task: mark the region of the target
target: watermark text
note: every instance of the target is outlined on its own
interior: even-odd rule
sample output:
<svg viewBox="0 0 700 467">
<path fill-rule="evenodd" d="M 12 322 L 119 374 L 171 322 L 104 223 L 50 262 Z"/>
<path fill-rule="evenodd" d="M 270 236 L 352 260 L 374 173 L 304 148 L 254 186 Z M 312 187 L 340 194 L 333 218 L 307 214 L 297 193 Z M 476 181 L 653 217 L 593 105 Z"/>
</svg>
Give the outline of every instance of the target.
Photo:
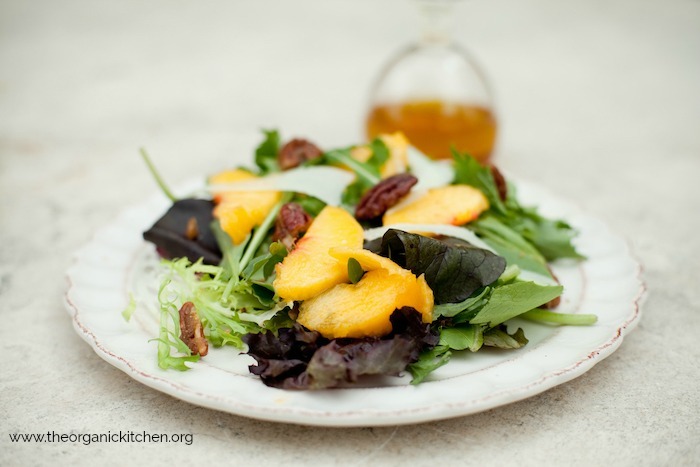
<svg viewBox="0 0 700 467">
<path fill-rule="evenodd" d="M 193 443 L 193 434 L 189 433 L 177 434 L 151 433 L 146 431 L 136 432 L 131 430 L 114 432 L 109 431 L 105 433 L 59 433 L 51 430 L 43 433 L 9 433 L 11 443 L 79 443 L 84 445 L 88 445 L 96 443 L 179 443 L 190 445 Z"/>
</svg>

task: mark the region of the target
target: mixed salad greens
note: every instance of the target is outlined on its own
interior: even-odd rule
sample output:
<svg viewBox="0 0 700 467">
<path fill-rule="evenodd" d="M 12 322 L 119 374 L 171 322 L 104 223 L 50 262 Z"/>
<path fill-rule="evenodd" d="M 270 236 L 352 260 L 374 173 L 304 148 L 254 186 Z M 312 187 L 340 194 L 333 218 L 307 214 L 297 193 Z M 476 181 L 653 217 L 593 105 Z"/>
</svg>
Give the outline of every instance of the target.
<svg viewBox="0 0 700 467">
<path fill-rule="evenodd" d="M 566 222 L 542 217 L 535 208 L 520 205 L 515 189 L 493 166 L 483 165 L 469 155 L 455 152 L 452 161 L 435 162 L 412 148 L 401 134 L 385 135 L 363 145 L 323 151 L 308 141 L 295 139 L 283 144 L 278 131 L 270 130 L 255 151 L 255 166 L 225 171 L 208 178 L 206 193 L 177 200 L 159 177 L 145 152 L 141 153 L 165 194 L 173 201 L 169 210 L 144 234 L 162 258 L 163 279 L 159 289 L 160 327 L 157 358 L 160 368 L 182 370 L 206 355 L 209 345 L 235 347 L 256 359 L 250 370 L 270 386 L 293 389 L 317 389 L 347 386 L 365 375 L 398 375 L 408 370 L 415 385 L 449 360 L 454 351 L 476 352 L 485 347 L 516 350 L 528 342 L 522 329 L 510 333 L 505 323 L 516 317 L 557 324 L 584 325 L 595 323 L 596 316 L 553 312 L 563 291 L 547 263 L 562 258 L 583 259 L 572 244 L 575 231 Z"/>
</svg>

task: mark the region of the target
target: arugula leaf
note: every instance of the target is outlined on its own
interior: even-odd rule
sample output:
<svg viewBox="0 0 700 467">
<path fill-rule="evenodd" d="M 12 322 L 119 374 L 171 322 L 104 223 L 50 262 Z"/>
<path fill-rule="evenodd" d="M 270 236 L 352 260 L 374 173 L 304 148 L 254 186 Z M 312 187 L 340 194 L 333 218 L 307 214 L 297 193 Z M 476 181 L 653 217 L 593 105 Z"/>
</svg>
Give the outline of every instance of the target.
<svg viewBox="0 0 700 467">
<path fill-rule="evenodd" d="M 585 257 L 578 253 L 572 243 L 575 233 L 573 229 L 567 222 L 557 219 L 549 219 L 541 216 L 535 208 L 524 207 L 520 205 L 515 196 L 515 187 L 510 187 L 507 203 L 510 212 L 508 221 L 512 228 L 519 233 L 539 250 L 546 260 L 551 261 L 560 258 L 584 259 Z"/>
<path fill-rule="evenodd" d="M 517 232 L 493 215 L 485 215 L 470 224 L 469 227 L 502 257 L 505 258 L 508 265 L 516 265 L 522 269 L 532 271 L 547 277 L 551 277 L 551 273 L 545 259 L 535 247 L 526 240 Z"/>
<path fill-rule="evenodd" d="M 336 149 L 324 153 L 324 158 L 328 161 L 344 165 L 351 169 L 364 184 L 370 187 L 378 183 L 381 179 L 378 169 L 369 163 L 365 162 L 361 162 L 351 156 L 351 148 L 344 148 L 342 149 Z"/>
<path fill-rule="evenodd" d="M 326 205 L 326 203 L 315 197 L 307 195 L 296 193 L 291 201 L 300 205 L 304 210 L 306 212 L 313 217 L 316 217 Z"/>
<path fill-rule="evenodd" d="M 371 144 L 373 154 L 367 162 L 361 162 L 351 156 L 351 148 L 338 149 L 329 151 L 324 154 L 324 159 L 330 162 L 345 165 L 356 173 L 356 180 L 346 187 L 342 195 L 342 201 L 345 206 L 352 207 L 357 205 L 364 193 L 375 185 L 381 180 L 380 171 L 380 167 L 388 158 L 388 149 L 381 139 L 375 139 Z"/>
<path fill-rule="evenodd" d="M 380 138 L 374 138 L 370 144 L 370 148 L 372 151 L 372 156 L 367 160 L 367 164 L 371 166 L 379 173 L 383 165 L 389 160 L 390 156 L 390 151 L 385 142 Z"/>
<path fill-rule="evenodd" d="M 265 136 L 264 141 L 255 149 L 255 163 L 259 169 L 260 175 L 265 175 L 272 172 L 277 172 L 280 170 L 278 164 L 277 157 L 280 145 L 280 136 L 278 130 L 262 130 Z"/>
<path fill-rule="evenodd" d="M 426 281 L 433 291 L 436 304 L 462 302 L 478 289 L 496 281 L 507 266 L 505 260 L 489 251 L 477 248 L 465 242 L 458 246 L 452 246 L 435 239 L 390 228 L 383 236 L 377 253 L 389 258 L 402 267 L 410 270 L 417 275 L 425 274 Z"/>
<path fill-rule="evenodd" d="M 503 202 L 500 198 L 499 191 L 497 187 L 491 170 L 486 166 L 481 165 L 477 160 L 468 154 L 459 152 L 453 149 L 452 153 L 454 161 L 454 167 L 455 177 L 453 183 L 469 185 L 480 190 L 486 197 L 492 210 L 502 214 L 507 214 L 507 209 Z"/>
<path fill-rule="evenodd" d="M 470 324 L 487 324 L 492 327 L 540 306 L 561 295 L 563 286 L 545 286 L 530 282 L 516 282 L 502 286 L 494 287 L 489 300 L 470 322 Z"/>
<path fill-rule="evenodd" d="M 482 165 L 475 159 L 467 154 L 462 154 L 453 150 L 455 176 L 454 183 L 467 184 L 473 186 L 483 192 L 490 204 L 489 212 L 493 218 L 497 218 L 503 226 L 516 233 L 523 239 L 536 248 L 537 254 L 549 262 L 559 258 L 572 258 L 579 259 L 584 258 L 576 250 L 571 241 L 576 233 L 572 227 L 564 221 L 556 219 L 549 219 L 539 214 L 536 208 L 523 207 L 517 199 L 515 187 L 511 184 L 508 185 L 508 194 L 504 203 L 501 199 L 491 169 L 487 166 Z M 515 242 L 506 246 L 510 249 L 524 246 L 521 242 Z M 521 250 L 527 257 L 531 253 L 529 248 L 525 247 Z M 510 252 L 511 259 L 515 252 Z"/>
<path fill-rule="evenodd" d="M 367 190 L 368 189 L 368 185 L 360 179 L 356 179 L 355 181 L 347 186 L 343 192 L 341 197 L 341 201 L 345 206 L 350 207 L 356 206 L 360 201 L 362 197 Z"/>
</svg>

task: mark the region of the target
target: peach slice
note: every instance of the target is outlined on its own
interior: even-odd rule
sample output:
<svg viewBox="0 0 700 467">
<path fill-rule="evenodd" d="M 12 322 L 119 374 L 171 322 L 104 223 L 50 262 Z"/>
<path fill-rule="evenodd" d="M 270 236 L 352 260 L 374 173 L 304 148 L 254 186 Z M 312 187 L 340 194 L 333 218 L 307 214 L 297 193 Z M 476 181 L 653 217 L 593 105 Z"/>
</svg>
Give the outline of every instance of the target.
<svg viewBox="0 0 700 467">
<path fill-rule="evenodd" d="M 253 228 L 260 225 L 270 211 L 281 198 L 281 193 L 277 191 L 244 192 L 240 191 L 222 191 L 213 194 L 213 199 L 217 204 L 213 211 L 214 217 L 219 219 L 222 228 L 231 238 L 234 244 L 238 244 L 244 241 Z M 222 184 L 240 182 L 255 179 L 255 175 L 245 171 L 237 169 L 222 172 L 209 178 L 210 184 Z"/>
<path fill-rule="evenodd" d="M 345 267 L 349 258 L 355 258 L 363 268 L 369 269 L 357 284 L 339 284 L 316 297 L 306 301 L 301 304 L 297 321 L 309 329 L 315 330 L 328 338 L 359 337 L 381 337 L 392 331 L 390 317 L 394 310 L 406 306 L 413 307 L 422 314 L 423 322 L 432 322 L 433 294 L 423 276 L 418 277 L 389 260 L 366 250 L 346 248 L 333 248 L 329 253 Z"/>
<path fill-rule="evenodd" d="M 382 166 L 380 170 L 380 174 L 383 179 L 396 174 L 406 172 L 408 165 L 408 150 L 409 142 L 402 132 L 396 132 L 391 134 L 382 134 L 379 137 L 386 145 L 389 150 L 389 158 Z M 365 162 L 372 156 L 372 152 L 369 146 L 366 145 L 353 148 L 351 152 L 352 157 L 361 162 Z"/>
<path fill-rule="evenodd" d="M 390 259 L 364 249 L 345 247 L 334 247 L 329 250 L 329 254 L 340 262 L 346 265 L 350 258 L 356 259 L 365 271 L 380 269 L 385 269 L 394 274 L 412 274 L 411 271 L 402 268 Z"/>
<path fill-rule="evenodd" d="M 414 224 L 443 224 L 462 225 L 478 218 L 480 214 L 489 208 L 489 204 L 482 192 L 475 188 L 467 185 L 451 185 L 442 187 L 431 189 L 411 203 L 396 208 L 385 213 L 383 220 L 384 225 L 401 223 Z"/>
<path fill-rule="evenodd" d="M 423 321 L 427 323 L 432 321 L 432 311 L 434 303 L 432 290 L 429 287 L 423 276 L 416 277 L 411 271 L 403 268 L 388 258 L 382 256 L 365 249 L 358 250 L 346 247 L 335 247 L 330 250 L 329 254 L 346 265 L 350 258 L 357 260 L 364 270 L 369 271 L 381 269 L 387 270 L 392 274 L 405 276 L 417 282 L 416 288 L 411 285 L 412 293 L 411 305 L 401 305 L 404 306 L 411 306 L 423 314 Z"/>
<path fill-rule="evenodd" d="M 348 281 L 347 263 L 340 263 L 328 253 L 333 246 L 346 246 L 356 249 L 361 249 L 363 242 L 363 229 L 353 216 L 343 209 L 329 205 L 324 208 L 314 220 L 305 235 L 297 243 L 295 248 L 276 267 L 276 278 L 273 285 L 277 294 L 286 301 L 296 301 L 305 300 L 316 296 L 335 285 Z"/>
</svg>

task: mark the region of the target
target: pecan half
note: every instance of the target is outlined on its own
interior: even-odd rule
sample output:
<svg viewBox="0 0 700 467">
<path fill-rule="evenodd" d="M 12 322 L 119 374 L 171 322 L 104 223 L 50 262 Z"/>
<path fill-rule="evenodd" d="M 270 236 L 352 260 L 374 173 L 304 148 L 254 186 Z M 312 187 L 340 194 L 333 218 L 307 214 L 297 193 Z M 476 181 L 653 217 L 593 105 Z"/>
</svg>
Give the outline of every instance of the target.
<svg viewBox="0 0 700 467">
<path fill-rule="evenodd" d="M 276 220 L 275 229 L 272 237 L 273 241 L 280 241 L 284 244 L 288 251 L 292 250 L 296 241 L 310 226 L 312 219 L 300 205 L 296 203 L 286 203 L 281 208 Z"/>
<path fill-rule="evenodd" d="M 355 211 L 355 217 L 359 220 L 371 220 L 383 215 L 390 208 L 398 203 L 411 189 L 418 182 L 417 178 L 410 174 L 406 173 L 394 175 L 381 181 L 367 192 L 360 200 Z"/>
<path fill-rule="evenodd" d="M 186 344 L 193 354 L 204 356 L 208 354 L 208 343 L 204 335 L 203 328 L 195 307 L 192 302 L 185 302 L 179 311 L 180 323 L 180 339 Z"/>
<path fill-rule="evenodd" d="M 304 139 L 293 139 L 280 148 L 278 155 L 278 164 L 282 170 L 287 170 L 298 166 L 305 162 L 319 157 L 322 155 L 322 151 L 316 145 L 309 141 Z"/>
<path fill-rule="evenodd" d="M 185 233 L 185 237 L 190 240 L 196 240 L 199 235 L 199 228 L 197 219 L 194 216 L 189 218 L 186 227 Z"/>
<path fill-rule="evenodd" d="M 490 165 L 489 167 L 495 183 L 496 187 L 498 191 L 499 197 L 502 201 L 505 201 L 507 197 L 507 182 L 505 178 L 498 168 L 494 165 Z"/>
</svg>

